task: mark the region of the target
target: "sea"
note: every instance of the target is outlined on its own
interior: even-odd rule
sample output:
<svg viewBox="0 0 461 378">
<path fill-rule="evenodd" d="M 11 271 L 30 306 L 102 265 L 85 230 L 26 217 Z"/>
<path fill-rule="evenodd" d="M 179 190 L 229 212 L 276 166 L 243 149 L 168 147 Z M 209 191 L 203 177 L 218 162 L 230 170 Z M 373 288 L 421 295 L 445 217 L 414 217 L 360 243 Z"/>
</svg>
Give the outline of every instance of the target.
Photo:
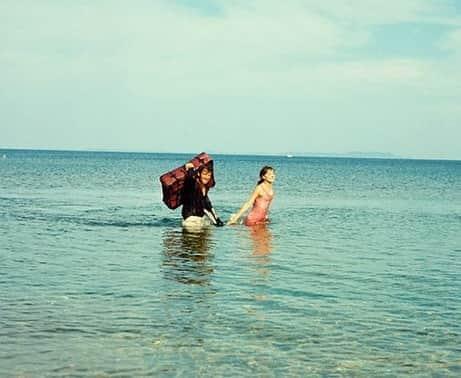
<svg viewBox="0 0 461 378">
<path fill-rule="evenodd" d="M 219 216 L 225 221 L 247 200 L 255 186 L 261 166 L 270 165 L 276 172 L 269 224 L 253 228 L 240 225 L 207 228 L 194 234 L 182 230 L 180 210 L 169 210 L 163 203 L 159 176 L 185 163 L 201 151 L 179 154 L 26 150 L 0 150 L 0 377 L 152 377 L 214 377 L 218 376 L 295 377 L 402 377 L 461 377 L 461 161 L 271 156 L 213 155 L 216 185 L 208 194 Z"/>
</svg>

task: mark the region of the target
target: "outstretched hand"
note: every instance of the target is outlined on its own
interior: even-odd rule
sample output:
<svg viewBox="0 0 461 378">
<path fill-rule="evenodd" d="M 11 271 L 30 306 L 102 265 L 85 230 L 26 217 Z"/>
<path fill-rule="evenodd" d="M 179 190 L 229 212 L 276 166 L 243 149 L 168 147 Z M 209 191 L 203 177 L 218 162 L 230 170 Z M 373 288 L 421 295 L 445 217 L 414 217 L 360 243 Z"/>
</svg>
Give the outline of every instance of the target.
<svg viewBox="0 0 461 378">
<path fill-rule="evenodd" d="M 236 223 L 237 219 L 235 214 L 232 214 L 228 222 L 227 221 L 227 225 L 232 225 Z"/>
</svg>

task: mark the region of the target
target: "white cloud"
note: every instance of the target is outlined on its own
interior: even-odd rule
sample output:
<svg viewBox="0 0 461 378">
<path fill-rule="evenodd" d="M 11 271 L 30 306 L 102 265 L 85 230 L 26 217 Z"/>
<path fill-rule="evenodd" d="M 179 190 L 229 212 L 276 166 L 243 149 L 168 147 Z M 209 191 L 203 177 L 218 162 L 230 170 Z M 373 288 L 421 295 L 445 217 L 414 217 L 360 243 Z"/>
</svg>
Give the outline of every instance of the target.
<svg viewBox="0 0 461 378">
<path fill-rule="evenodd" d="M 407 130 L 411 136 L 426 115 L 429 123 L 442 119 L 452 125 L 459 113 L 455 109 L 461 94 L 458 85 L 461 79 L 457 57 L 418 58 L 378 55 L 367 49 L 371 43 L 373 26 L 397 24 L 401 22 L 455 24 L 460 20 L 451 13 L 448 1 L 443 3 L 427 0 L 412 0 L 385 2 L 380 0 L 330 1 L 218 1 L 222 11 L 217 14 L 208 14 L 176 5 L 169 1 L 75 1 L 71 2 L 2 0 L 0 11 L 5 22 L 0 23 L 0 79 L 9 90 L 1 98 L 15 108 L 24 107 L 33 114 L 19 116 L 10 112 L 12 121 L 23 124 L 36 118 L 47 121 L 58 142 L 60 125 L 70 121 L 81 132 L 80 139 L 82 145 L 91 129 L 93 147 L 114 137 L 148 148 L 149 137 L 139 141 L 137 135 L 148 135 L 152 124 L 162 124 L 184 134 L 191 123 L 208 125 L 216 135 L 225 135 L 231 150 L 241 142 L 232 141 L 236 133 L 251 133 L 251 125 L 263 123 L 275 136 L 265 144 L 273 149 L 296 139 L 296 150 L 301 149 L 308 137 L 299 134 L 299 125 L 316 125 L 309 135 L 315 133 L 320 144 L 305 146 L 311 150 L 359 149 L 362 142 L 371 147 L 378 127 L 385 136 L 376 146 L 384 149 L 398 128 Z M 460 51 L 461 32 L 456 31 L 447 36 L 439 45 L 450 51 Z M 123 125 L 136 118 L 137 134 L 124 137 Z M 331 136 L 338 133 L 340 122 L 350 136 L 333 141 Z M 62 111 L 55 106 L 53 116 L 49 115 L 49 104 L 61 104 Z M 244 141 L 246 150 L 251 150 L 253 137 Z M 451 140 L 455 134 L 451 126 L 447 127 Z M 27 125 L 20 131 L 25 135 Z"/>
<path fill-rule="evenodd" d="M 163 93 L 176 95 L 177 90 L 213 92 L 222 90 L 239 91 L 300 90 L 308 83 L 318 91 L 326 85 L 335 86 L 358 84 L 407 85 L 420 82 L 424 78 L 443 77 L 436 63 L 413 59 L 362 57 L 343 58 L 343 53 L 367 44 L 370 36 L 367 26 L 374 23 L 393 23 L 431 17 L 435 20 L 447 18 L 448 7 L 430 0 L 407 0 L 403 2 L 384 2 L 377 0 L 339 0 L 327 3 L 296 0 L 284 2 L 259 0 L 255 1 L 220 1 L 223 12 L 216 16 L 205 15 L 165 2 L 138 2 L 134 5 L 123 2 L 74 2 L 67 4 L 53 2 L 3 2 L 0 9 L 9 21 L 0 26 L 1 44 L 0 60 L 5 66 L 4 75 L 8 78 L 43 78 L 48 81 L 83 80 L 102 82 L 117 78 L 130 88 L 147 84 L 145 90 L 160 89 Z M 445 48 L 458 49 L 461 41 L 460 31 L 449 36 L 442 44 Z"/>
<path fill-rule="evenodd" d="M 238 8 L 229 7 L 221 17 L 204 16 L 175 7 L 168 8 L 162 3 L 154 3 L 144 9 L 140 7 L 119 8 L 110 3 L 98 3 L 97 5 L 80 7 L 53 3 L 44 4 L 33 2 L 25 8 L 16 5 L 4 6 L 1 12 L 11 20 L 0 28 L 7 33 L 2 33 L 3 49 L 21 49 L 29 51 L 32 43 L 39 43 L 30 53 L 50 53 L 52 49 L 63 54 L 70 48 L 88 49 L 93 54 L 107 54 L 110 50 L 122 52 L 134 52 L 167 58 L 171 57 L 198 56 L 215 51 L 225 57 L 240 55 L 244 58 L 265 56 L 275 54 L 281 55 L 296 52 L 315 54 L 331 54 L 332 49 L 364 41 L 363 36 L 353 31 L 348 31 L 314 12 L 302 11 L 288 2 L 287 5 L 267 7 L 262 2 L 260 6 Z M 95 51 L 97 47 L 104 50 Z"/>
<path fill-rule="evenodd" d="M 45 57 L 45 64 L 52 64 L 54 60 L 61 65 L 63 58 L 77 64 L 101 64 L 120 65 L 130 71 L 175 74 L 179 70 L 198 74 L 216 71 L 245 70 L 276 70 L 280 67 L 301 62 L 334 59 L 347 49 L 366 45 L 370 37 L 369 31 L 366 26 L 373 23 L 387 23 L 416 20 L 422 14 L 436 13 L 434 2 L 427 0 L 411 0 L 388 3 L 376 0 L 337 1 L 326 3 L 294 0 L 281 3 L 277 1 L 221 2 L 224 12 L 218 16 L 205 16 L 177 6 L 168 5 L 164 2 L 137 2 L 135 6 L 126 2 L 72 3 L 68 4 L 52 2 L 29 2 L 26 7 L 7 1 L 3 3 L 2 13 L 12 21 L 0 26 L 3 57 L 20 55 L 26 63 L 29 57 Z"/>
<path fill-rule="evenodd" d="M 453 51 L 453 52 L 461 54 L 461 28 L 458 29 L 453 31 L 447 34 L 440 42 L 440 47 L 443 49 Z"/>
<path fill-rule="evenodd" d="M 453 16 L 453 6 L 448 2 L 429 0 L 382 1 L 380 0 L 336 0 L 325 2 L 312 1 L 303 2 L 303 3 L 332 17 L 339 22 L 352 23 L 356 25 L 367 25 L 394 24 L 402 22 L 428 22 L 450 24 L 454 23 Z"/>
</svg>

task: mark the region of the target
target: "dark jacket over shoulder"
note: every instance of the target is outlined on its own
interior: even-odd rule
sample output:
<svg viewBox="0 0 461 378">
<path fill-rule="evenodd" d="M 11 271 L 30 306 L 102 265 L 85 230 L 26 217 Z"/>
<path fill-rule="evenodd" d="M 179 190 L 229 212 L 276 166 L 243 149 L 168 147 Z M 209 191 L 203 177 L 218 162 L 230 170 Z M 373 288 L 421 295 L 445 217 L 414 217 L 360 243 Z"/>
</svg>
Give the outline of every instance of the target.
<svg viewBox="0 0 461 378">
<path fill-rule="evenodd" d="M 212 208 L 211 200 L 210 202 L 207 192 L 204 196 L 199 184 L 196 180 L 193 169 L 188 169 L 184 184 L 182 198 L 183 198 L 182 215 L 183 219 L 193 216 L 203 217 L 205 214 L 204 210 L 211 212 Z"/>
</svg>

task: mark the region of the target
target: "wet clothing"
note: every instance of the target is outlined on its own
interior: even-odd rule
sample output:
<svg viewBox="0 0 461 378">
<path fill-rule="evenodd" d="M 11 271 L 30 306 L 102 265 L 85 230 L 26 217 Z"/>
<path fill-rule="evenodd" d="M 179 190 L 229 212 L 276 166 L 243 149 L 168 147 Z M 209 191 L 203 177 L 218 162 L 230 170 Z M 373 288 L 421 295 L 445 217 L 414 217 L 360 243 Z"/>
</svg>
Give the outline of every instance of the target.
<svg viewBox="0 0 461 378">
<path fill-rule="evenodd" d="M 190 216 L 188 217 L 182 221 L 182 226 L 186 231 L 193 232 L 197 231 L 199 232 L 203 231 L 204 228 L 211 226 L 212 223 L 211 223 L 209 218 L 205 216 L 204 217 Z"/>
<path fill-rule="evenodd" d="M 265 223 L 267 220 L 269 207 L 274 195 L 273 193 L 271 194 L 267 193 L 263 186 L 263 194 L 255 199 L 252 209 L 246 218 L 244 222 L 245 225 L 249 226 L 257 224 Z"/>
<path fill-rule="evenodd" d="M 195 177 L 193 169 L 188 169 L 185 179 L 182 195 L 183 203 L 182 210 L 182 214 L 183 220 L 191 216 L 202 217 L 205 215 L 205 211 L 212 213 L 212 206 L 211 202 L 208 197 L 207 193 L 208 188 L 205 195 L 203 195 L 201 188 Z"/>
</svg>

